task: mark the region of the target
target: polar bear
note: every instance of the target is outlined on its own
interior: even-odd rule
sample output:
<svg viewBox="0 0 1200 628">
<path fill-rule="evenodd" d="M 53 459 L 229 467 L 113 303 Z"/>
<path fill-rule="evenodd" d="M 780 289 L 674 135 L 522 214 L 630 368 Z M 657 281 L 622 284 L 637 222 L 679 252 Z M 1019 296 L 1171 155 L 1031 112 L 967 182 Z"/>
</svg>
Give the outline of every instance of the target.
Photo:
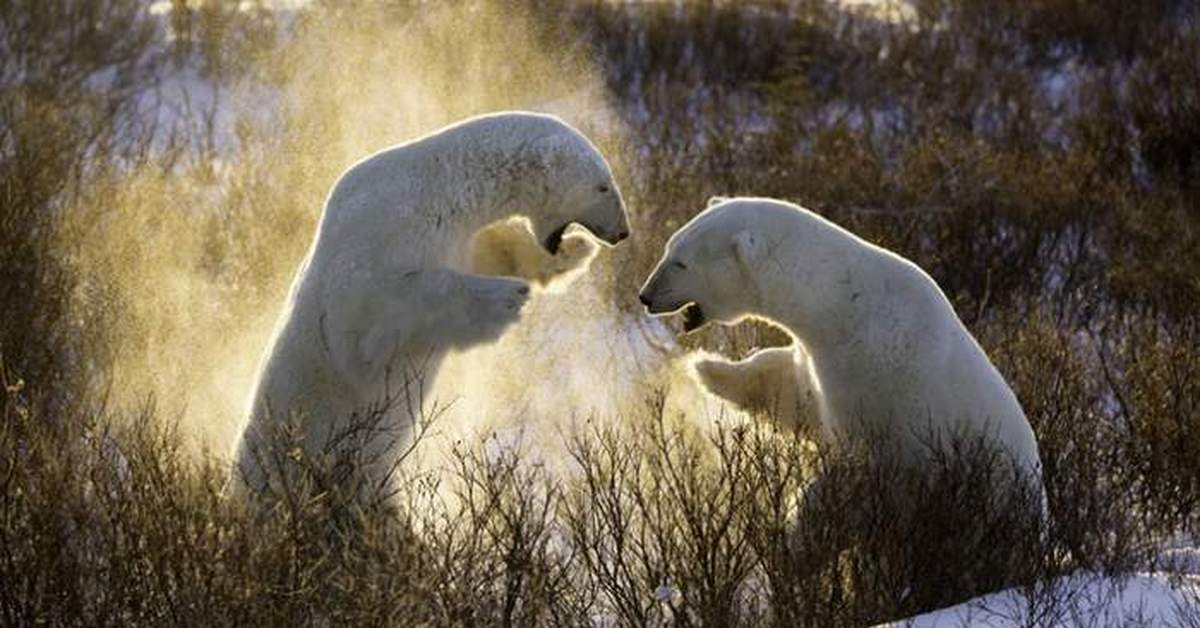
<svg viewBox="0 0 1200 628">
<path fill-rule="evenodd" d="M 740 361 L 729 361 L 719 356 L 702 351 L 695 352 L 690 358 L 691 372 L 705 391 L 729 403 L 735 408 L 757 419 L 770 421 L 778 428 L 811 441 L 820 437 L 817 402 L 819 391 L 812 378 L 807 352 L 796 344 L 787 346 L 763 348 L 752 352 L 750 356 Z"/>
<path fill-rule="evenodd" d="M 482 275 L 471 269 L 474 234 L 490 225 L 519 218 L 523 231 L 551 255 L 558 254 L 567 227 L 577 224 L 611 246 L 630 235 L 624 204 L 607 161 L 585 136 L 554 116 L 518 112 L 483 115 L 369 156 L 344 172 L 329 194 L 312 246 L 294 281 L 289 299 L 259 372 L 248 419 L 236 452 L 236 475 L 242 485 L 261 491 L 285 462 L 265 445 L 283 425 L 297 424 L 305 452 L 315 455 L 346 444 L 367 452 L 363 458 L 387 469 L 413 423 L 413 382 L 427 388 L 446 352 L 493 341 L 518 318 L 531 290 L 522 279 Z M 368 429 L 346 436 L 355 417 L 373 417 Z M 512 233 L 494 246 L 513 244 Z"/>
<path fill-rule="evenodd" d="M 903 463 L 918 463 L 930 454 L 930 439 L 978 435 L 995 444 L 1015 462 L 1014 468 L 1038 482 L 1041 466 L 1036 440 L 1017 398 L 961 321 L 934 280 L 912 262 L 873 244 L 799 206 L 771 199 L 735 198 L 714 203 L 671 236 L 662 257 L 638 295 L 651 315 L 682 311 L 685 331 L 694 331 L 710 321 L 729 326 L 751 316 L 783 327 L 806 353 L 823 438 L 830 442 L 862 442 L 866 435 L 881 435 Z M 749 365 L 783 362 L 783 354 L 750 357 Z"/>
</svg>

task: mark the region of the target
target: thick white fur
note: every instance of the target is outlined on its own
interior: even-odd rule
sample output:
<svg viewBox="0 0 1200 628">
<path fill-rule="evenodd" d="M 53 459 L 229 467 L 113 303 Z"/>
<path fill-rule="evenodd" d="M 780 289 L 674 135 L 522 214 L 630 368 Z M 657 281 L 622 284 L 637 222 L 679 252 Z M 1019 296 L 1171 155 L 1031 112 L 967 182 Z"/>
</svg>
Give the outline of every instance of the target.
<svg viewBox="0 0 1200 628">
<path fill-rule="evenodd" d="M 799 346 L 760 348 L 741 361 L 731 361 L 707 352 L 696 352 L 691 362 L 695 377 L 706 391 L 728 402 L 734 407 L 760 420 L 772 421 L 781 429 L 810 440 L 820 437 L 820 427 L 817 405 L 819 391 L 811 377 L 807 353 Z"/>
<path fill-rule="evenodd" d="M 470 119 L 417 140 L 378 152 L 353 166 L 340 177 L 328 197 L 311 250 L 298 272 L 287 304 L 261 368 L 248 419 L 236 454 L 237 478 L 259 490 L 272 474 L 259 464 L 272 429 L 288 418 L 299 420 L 307 452 L 318 453 L 355 413 L 384 408 L 378 435 L 365 445 L 382 451 L 367 452 L 388 466 L 388 452 L 405 438 L 412 421 L 406 378 L 420 370 L 427 388 L 446 351 L 493 341 L 518 318 L 530 291 L 524 280 L 471 273 L 471 245 L 474 234 L 487 225 L 519 217 L 527 233 L 541 243 L 574 222 L 611 244 L 629 234 L 623 203 L 605 159 L 584 136 L 555 117 L 526 113 L 502 113 Z"/>
<path fill-rule="evenodd" d="M 828 439 L 861 439 L 883 433 L 903 459 L 916 463 L 929 453 L 929 439 L 979 435 L 992 439 L 1027 473 L 1040 478 L 1040 461 L 1036 439 L 1015 395 L 960 320 L 934 280 L 912 262 L 863 240 L 800 206 L 768 199 L 738 198 L 713 204 L 670 237 L 663 257 L 641 291 L 651 314 L 672 312 L 692 303 L 699 307 L 706 320 L 730 325 L 752 316 L 785 328 L 808 354 L 823 436 Z"/>
</svg>

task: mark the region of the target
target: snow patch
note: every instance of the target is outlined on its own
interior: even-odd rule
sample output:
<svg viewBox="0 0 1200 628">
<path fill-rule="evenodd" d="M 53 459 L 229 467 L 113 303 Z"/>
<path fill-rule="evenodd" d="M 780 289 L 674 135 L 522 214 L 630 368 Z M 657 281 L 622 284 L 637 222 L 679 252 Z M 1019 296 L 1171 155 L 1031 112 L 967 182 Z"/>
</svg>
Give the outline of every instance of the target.
<svg viewBox="0 0 1200 628">
<path fill-rule="evenodd" d="M 1079 626 L 1156 625 L 1176 625 L 1187 617 L 1197 615 L 1196 605 L 1200 600 L 1200 577 L 1174 575 L 1155 572 L 1136 574 L 1126 578 L 1111 578 L 1088 573 L 1062 577 L 1048 584 L 1024 589 L 1011 589 L 977 598 L 956 606 L 880 626 L 924 628 L 946 628 L 962 626 L 981 626 L 991 628 L 1015 628 L 1034 625 L 1046 628 L 1067 628 Z"/>
</svg>

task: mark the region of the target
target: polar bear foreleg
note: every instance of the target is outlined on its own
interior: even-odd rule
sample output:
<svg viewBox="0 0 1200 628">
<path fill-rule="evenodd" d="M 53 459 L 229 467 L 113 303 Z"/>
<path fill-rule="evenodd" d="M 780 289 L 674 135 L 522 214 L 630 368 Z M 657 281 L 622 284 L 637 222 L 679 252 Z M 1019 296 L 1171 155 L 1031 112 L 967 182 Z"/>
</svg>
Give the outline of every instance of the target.
<svg viewBox="0 0 1200 628">
<path fill-rule="evenodd" d="M 529 285 L 517 279 L 484 276 L 444 269 L 409 269 L 376 274 L 371 286 L 349 284 L 329 307 L 330 349 L 343 371 L 358 382 L 375 382 L 386 369 L 395 367 L 398 360 L 406 359 L 417 363 L 447 350 L 464 348 L 493 341 L 510 325 L 517 321 L 529 295 Z"/>
<path fill-rule="evenodd" d="M 742 361 L 733 362 L 715 357 L 703 357 L 693 362 L 696 377 L 708 392 L 753 415 L 771 417 L 782 426 L 799 432 L 811 437 L 817 434 L 816 418 L 808 398 L 812 391 L 800 384 L 808 379 L 798 370 L 804 367 L 796 363 L 796 350 L 790 346 L 761 349 Z"/>
</svg>

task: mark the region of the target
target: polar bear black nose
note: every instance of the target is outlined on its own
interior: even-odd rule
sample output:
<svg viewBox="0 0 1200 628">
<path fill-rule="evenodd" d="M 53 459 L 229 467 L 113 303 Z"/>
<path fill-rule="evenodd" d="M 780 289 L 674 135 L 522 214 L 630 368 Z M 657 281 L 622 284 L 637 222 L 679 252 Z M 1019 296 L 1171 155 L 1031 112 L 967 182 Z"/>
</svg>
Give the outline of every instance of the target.
<svg viewBox="0 0 1200 628">
<path fill-rule="evenodd" d="M 648 307 L 651 305 L 651 299 L 644 293 L 639 293 L 638 297 L 640 302 L 644 305 Z"/>
<path fill-rule="evenodd" d="M 622 230 L 615 236 L 617 242 L 622 241 L 628 238 L 630 234 L 628 230 Z"/>
</svg>

